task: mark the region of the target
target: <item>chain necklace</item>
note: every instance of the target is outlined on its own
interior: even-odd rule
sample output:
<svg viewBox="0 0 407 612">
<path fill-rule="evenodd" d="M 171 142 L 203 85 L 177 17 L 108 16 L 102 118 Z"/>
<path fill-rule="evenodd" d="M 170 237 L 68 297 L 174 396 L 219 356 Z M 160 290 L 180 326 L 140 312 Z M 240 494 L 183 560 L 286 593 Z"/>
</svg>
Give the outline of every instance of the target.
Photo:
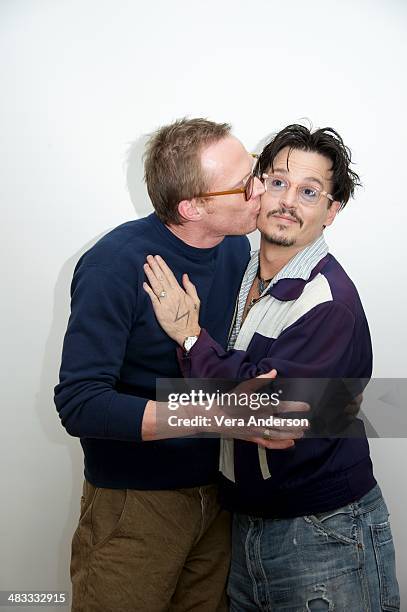
<svg viewBox="0 0 407 612">
<path fill-rule="evenodd" d="M 268 285 L 271 281 L 273 277 L 269 279 L 265 279 L 261 278 L 260 273 L 260 263 L 259 263 L 257 271 L 258 285 L 258 290 L 260 295 L 262 294 Z"/>
<path fill-rule="evenodd" d="M 273 277 L 269 279 L 265 279 L 261 278 L 260 273 L 260 264 L 259 264 L 256 275 L 258 282 L 258 287 L 259 297 L 255 298 L 252 298 L 248 305 L 248 311 L 253 307 L 255 303 L 261 299 L 262 294 L 268 285 L 271 281 Z"/>
</svg>

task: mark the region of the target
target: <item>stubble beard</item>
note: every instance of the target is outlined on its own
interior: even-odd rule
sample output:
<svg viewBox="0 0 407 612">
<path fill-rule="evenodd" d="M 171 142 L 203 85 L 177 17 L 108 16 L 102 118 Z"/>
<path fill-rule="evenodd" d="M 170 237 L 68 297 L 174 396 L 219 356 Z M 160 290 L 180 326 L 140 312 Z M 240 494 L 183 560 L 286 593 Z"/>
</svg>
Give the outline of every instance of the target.
<svg viewBox="0 0 407 612">
<path fill-rule="evenodd" d="M 289 247 L 295 245 L 296 241 L 296 239 L 272 234 L 268 234 L 262 233 L 263 238 L 265 239 L 267 243 L 280 246 Z M 284 227 L 279 225 L 279 229 L 284 229 Z"/>
<path fill-rule="evenodd" d="M 262 232 L 262 235 L 266 241 L 270 244 L 287 247 L 290 247 L 296 244 L 296 237 L 287 237 L 283 235 L 277 234 L 272 233 L 268 234 Z M 266 219 L 268 219 L 276 214 L 283 214 L 285 211 L 281 209 L 276 209 L 267 213 Z M 303 221 L 295 212 L 291 211 L 291 216 L 298 222 L 301 229 Z M 283 232 L 287 230 L 287 226 L 282 224 L 276 226 L 279 228 L 277 229 Z"/>
</svg>

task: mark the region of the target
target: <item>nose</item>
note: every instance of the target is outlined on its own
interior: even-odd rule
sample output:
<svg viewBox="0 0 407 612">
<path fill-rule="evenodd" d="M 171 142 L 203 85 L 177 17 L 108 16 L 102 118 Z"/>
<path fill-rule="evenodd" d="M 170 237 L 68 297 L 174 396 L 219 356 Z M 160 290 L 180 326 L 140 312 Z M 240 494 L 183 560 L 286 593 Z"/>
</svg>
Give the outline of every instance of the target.
<svg viewBox="0 0 407 612">
<path fill-rule="evenodd" d="M 282 196 L 280 199 L 280 204 L 285 208 L 291 209 L 292 208 L 296 208 L 298 204 L 297 197 L 297 192 L 296 188 L 293 187 L 295 186 L 291 186 Z"/>
</svg>

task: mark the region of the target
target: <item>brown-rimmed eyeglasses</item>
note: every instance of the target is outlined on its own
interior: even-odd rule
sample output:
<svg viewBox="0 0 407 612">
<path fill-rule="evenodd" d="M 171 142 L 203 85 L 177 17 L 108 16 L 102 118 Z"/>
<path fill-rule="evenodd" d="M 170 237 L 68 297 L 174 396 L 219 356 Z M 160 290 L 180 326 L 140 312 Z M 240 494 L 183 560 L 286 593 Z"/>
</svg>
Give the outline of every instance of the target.
<svg viewBox="0 0 407 612">
<path fill-rule="evenodd" d="M 254 159 L 254 163 L 253 168 L 247 180 L 241 188 L 237 188 L 229 190 L 215 192 L 211 192 L 200 194 L 195 197 L 201 198 L 218 196 L 236 194 L 244 194 L 245 201 L 249 201 L 253 194 L 253 190 L 255 177 L 254 170 L 258 158 L 257 154 L 252 153 L 251 155 Z"/>
</svg>

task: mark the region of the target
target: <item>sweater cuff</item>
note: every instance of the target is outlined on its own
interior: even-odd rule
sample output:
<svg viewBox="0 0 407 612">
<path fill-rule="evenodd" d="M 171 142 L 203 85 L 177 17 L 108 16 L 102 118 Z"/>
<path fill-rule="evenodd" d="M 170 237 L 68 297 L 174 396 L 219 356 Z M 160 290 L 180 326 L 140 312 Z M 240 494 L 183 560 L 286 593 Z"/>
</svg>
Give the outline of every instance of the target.
<svg viewBox="0 0 407 612">
<path fill-rule="evenodd" d="M 142 423 L 146 404 L 150 400 L 126 394 L 116 393 L 113 397 L 109 407 L 106 422 L 106 437 L 112 439 L 141 442 L 142 440 Z"/>
</svg>

